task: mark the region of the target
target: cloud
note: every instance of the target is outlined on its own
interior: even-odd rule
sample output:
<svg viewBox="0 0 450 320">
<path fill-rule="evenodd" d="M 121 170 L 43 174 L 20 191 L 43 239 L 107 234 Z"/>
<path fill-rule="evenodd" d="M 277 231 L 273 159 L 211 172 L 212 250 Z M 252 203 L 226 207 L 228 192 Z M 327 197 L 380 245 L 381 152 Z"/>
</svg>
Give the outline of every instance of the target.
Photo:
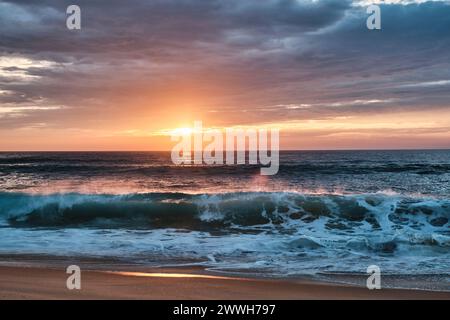
<svg viewBox="0 0 450 320">
<path fill-rule="evenodd" d="M 415 83 L 405 84 L 398 87 L 409 88 L 425 87 L 425 88 L 429 87 L 442 86 L 446 86 L 450 85 L 450 80 L 439 80 L 435 81 L 432 81 Z"/>
<path fill-rule="evenodd" d="M 343 0 L 245 0 L 208 0 L 153 0 L 105 1 L 77 0 L 82 12 L 82 31 L 68 31 L 65 25 L 65 9 L 72 1 L 49 1 L 16 0 L 0 2 L 0 91 L 0 104 L 37 105 L 63 106 L 65 110 L 22 110 L 27 116 L 8 119 L 8 127 L 20 127 L 29 123 L 44 122 L 63 128 L 69 125 L 78 127 L 95 126 L 92 119 L 101 116 L 101 121 L 112 123 L 123 118 L 130 120 L 142 118 L 158 119 L 163 109 L 174 112 L 176 108 L 195 108 L 201 115 L 213 110 L 217 124 L 229 125 L 298 119 L 325 119 L 358 115 L 449 108 L 450 96 L 447 85 L 450 45 L 448 34 L 450 9 L 448 2 L 400 1 L 396 4 L 382 5 L 382 31 L 369 31 L 365 26 L 367 15 L 360 3 Z"/>
</svg>

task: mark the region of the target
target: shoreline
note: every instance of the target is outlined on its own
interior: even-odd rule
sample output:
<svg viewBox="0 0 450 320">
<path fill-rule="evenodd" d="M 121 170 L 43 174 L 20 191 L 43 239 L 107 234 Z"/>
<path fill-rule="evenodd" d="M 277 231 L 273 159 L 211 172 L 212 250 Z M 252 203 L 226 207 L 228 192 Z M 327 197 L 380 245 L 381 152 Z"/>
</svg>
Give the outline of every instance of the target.
<svg viewBox="0 0 450 320">
<path fill-rule="evenodd" d="M 366 289 L 366 282 L 368 275 L 363 273 L 341 272 L 319 272 L 311 274 L 278 275 L 259 270 L 252 270 L 222 269 L 209 266 L 195 261 L 170 264 L 154 265 L 149 265 L 138 263 L 134 263 L 123 260 L 104 257 L 61 256 L 42 254 L 0 254 L 0 267 L 43 269 L 63 269 L 70 265 L 79 265 L 83 271 L 111 273 L 154 273 L 167 272 L 209 277 L 258 280 L 264 281 L 269 280 L 278 281 L 318 283 L 329 285 L 347 286 Z M 417 274 L 404 274 L 382 273 L 382 289 L 390 289 L 409 290 L 435 292 L 450 293 L 450 274 L 431 274 L 427 273 Z"/>
<path fill-rule="evenodd" d="M 417 289 L 392 289 L 370 290 L 366 288 L 349 284 L 334 283 L 305 278 L 285 278 L 281 279 L 267 278 L 258 278 L 228 275 L 213 274 L 200 267 L 180 267 L 129 269 L 127 271 L 121 268 L 83 269 L 81 275 L 81 290 L 67 290 L 66 281 L 70 275 L 66 273 L 66 267 L 62 265 L 42 266 L 18 264 L 6 266 L 3 262 L 0 266 L 0 300 L 34 300 L 49 299 L 53 300 L 78 299 L 133 299 L 156 300 L 290 300 L 315 299 L 338 300 L 361 299 L 365 300 L 390 299 L 429 299 L 450 300 L 450 292 L 446 292 Z"/>
</svg>

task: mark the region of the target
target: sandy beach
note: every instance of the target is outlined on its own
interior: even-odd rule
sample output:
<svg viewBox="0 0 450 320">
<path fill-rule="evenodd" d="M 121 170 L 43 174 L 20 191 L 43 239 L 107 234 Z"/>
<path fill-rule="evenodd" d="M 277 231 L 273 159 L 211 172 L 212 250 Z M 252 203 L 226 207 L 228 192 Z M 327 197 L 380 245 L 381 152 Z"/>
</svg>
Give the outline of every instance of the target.
<svg viewBox="0 0 450 320">
<path fill-rule="evenodd" d="M 197 269 L 182 268 L 172 269 L 156 269 L 143 273 L 133 273 L 98 271 L 82 271 L 82 290 L 67 290 L 66 285 L 67 275 L 64 268 L 13 267 L 0 267 L 0 299 L 149 299 L 221 299 L 225 300 L 234 299 L 339 299 L 450 299 L 450 292 L 436 292 L 420 290 L 405 290 L 393 289 L 371 290 L 355 287 L 300 280 L 269 280 L 207 275 Z"/>
</svg>

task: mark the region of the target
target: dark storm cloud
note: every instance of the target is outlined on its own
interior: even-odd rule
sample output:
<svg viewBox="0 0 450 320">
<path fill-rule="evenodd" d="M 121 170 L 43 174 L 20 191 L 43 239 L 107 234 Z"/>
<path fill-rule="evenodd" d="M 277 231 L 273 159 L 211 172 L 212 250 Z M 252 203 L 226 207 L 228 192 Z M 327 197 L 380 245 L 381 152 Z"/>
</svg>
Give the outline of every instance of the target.
<svg viewBox="0 0 450 320">
<path fill-rule="evenodd" d="M 55 63 L 50 67 L 15 69 L 21 66 L 6 66 L 0 76 L 0 89 L 11 91 L 8 95 L 0 95 L 0 103 L 31 103 L 40 99 L 46 103 L 73 107 L 64 114 L 73 118 L 99 111 L 112 110 L 127 99 L 151 99 L 160 92 L 171 92 L 184 83 L 194 83 L 199 91 L 214 92 L 220 88 L 221 93 L 208 101 L 211 105 L 198 107 L 222 112 L 231 121 L 244 121 L 231 113 L 244 108 L 260 111 L 243 120 L 252 122 L 301 118 L 324 118 L 357 113 L 373 113 L 397 110 L 416 110 L 422 108 L 449 108 L 449 84 L 442 81 L 449 80 L 450 28 L 450 5 L 438 1 L 422 4 L 382 6 L 382 31 L 370 31 L 365 27 L 366 17 L 365 8 L 352 6 L 351 1 L 339 0 L 310 1 L 280 0 L 211 0 L 49 1 L 16 0 L 0 3 L 0 50 L 4 56 L 21 56 Z M 68 31 L 65 26 L 65 9 L 70 4 L 80 5 L 82 12 L 82 31 Z M 34 79 L 29 81 L 12 80 L 6 76 L 19 70 Z M 54 123 L 64 123 L 60 112 L 55 112 Z M 285 108 L 291 104 L 310 104 L 305 108 Z M 30 118 L 25 116 L 14 118 L 18 125 Z M 379 100 L 379 103 L 364 103 L 371 100 Z M 431 82 L 427 87 L 417 84 Z M 148 108 L 157 108 L 149 102 Z"/>
<path fill-rule="evenodd" d="M 265 35 L 265 38 L 314 30 L 330 25 L 340 19 L 349 7 L 349 0 L 327 0 L 315 3 L 292 0 L 270 0 L 266 1 L 252 0 L 243 1 L 235 0 L 166 0 L 92 1 L 75 1 L 82 8 L 83 18 L 83 33 L 69 35 L 65 26 L 65 8 L 74 1 L 6 1 L 1 14 L 2 28 L 1 46 L 7 48 L 12 48 L 25 52 L 29 50 L 34 53 L 38 50 L 56 52 L 73 52 L 92 53 L 99 52 L 113 54 L 123 52 L 128 53 L 144 49 L 158 48 L 164 52 L 165 46 L 187 44 L 193 41 L 205 41 L 214 42 L 222 40 L 225 32 L 234 30 L 252 34 L 257 37 Z"/>
</svg>

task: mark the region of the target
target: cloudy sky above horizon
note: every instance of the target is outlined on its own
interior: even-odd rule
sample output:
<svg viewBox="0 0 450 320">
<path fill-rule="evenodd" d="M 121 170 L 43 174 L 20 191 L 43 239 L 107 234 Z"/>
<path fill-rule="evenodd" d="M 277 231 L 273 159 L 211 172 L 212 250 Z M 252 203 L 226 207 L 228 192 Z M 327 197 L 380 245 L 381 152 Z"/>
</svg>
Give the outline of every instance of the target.
<svg viewBox="0 0 450 320">
<path fill-rule="evenodd" d="M 235 126 L 278 127 L 282 130 L 281 146 L 288 149 L 421 148 L 450 148 L 450 1 L 402 0 L 383 1 L 317 0 L 120 0 L 98 1 L 92 0 L 50 1 L 18 0 L 0 2 L 0 150 L 155 150 L 170 149 L 170 139 L 160 133 L 173 128 L 191 126 L 194 120 L 202 120 L 206 127 L 231 127 Z M 371 31 L 366 28 L 366 5 L 381 2 L 382 31 Z M 66 9 L 72 3 L 81 7 L 82 30 L 66 29 Z"/>
</svg>

